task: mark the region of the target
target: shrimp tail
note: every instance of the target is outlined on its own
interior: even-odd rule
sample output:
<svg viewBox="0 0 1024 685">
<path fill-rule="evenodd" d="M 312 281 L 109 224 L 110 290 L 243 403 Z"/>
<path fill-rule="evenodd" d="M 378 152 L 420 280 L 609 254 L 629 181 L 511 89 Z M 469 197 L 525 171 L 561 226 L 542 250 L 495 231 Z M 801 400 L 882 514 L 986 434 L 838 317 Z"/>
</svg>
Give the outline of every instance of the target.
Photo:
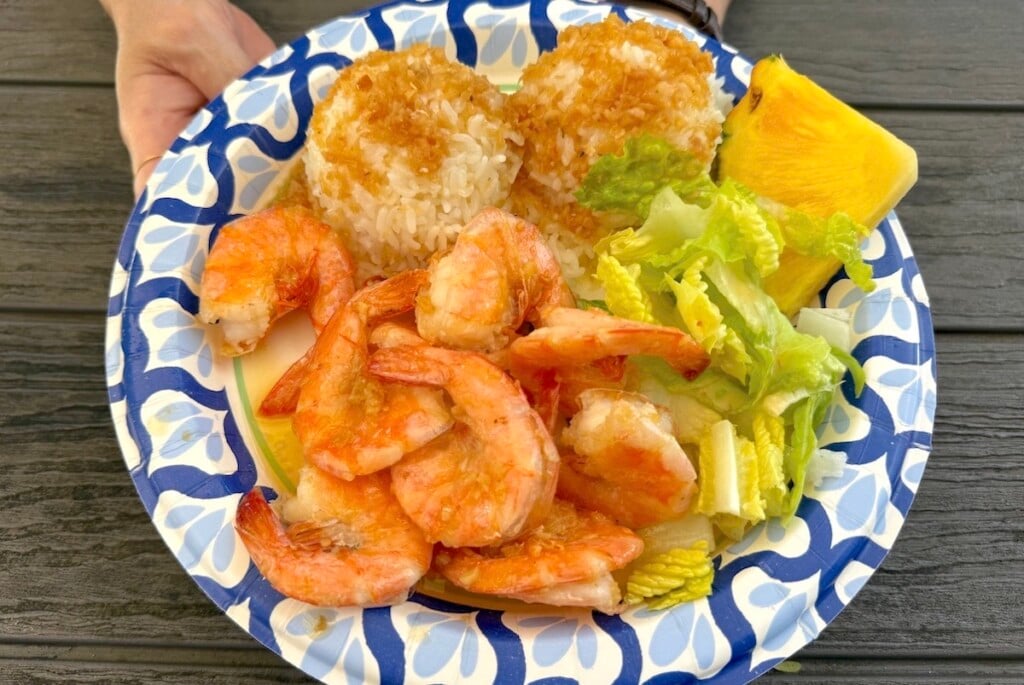
<svg viewBox="0 0 1024 685">
<path fill-rule="evenodd" d="M 379 350 L 370 356 L 367 371 L 383 380 L 417 385 L 442 386 L 450 381 L 452 373 L 451 367 L 438 364 L 431 364 L 428 356 L 431 348 L 424 346 L 403 345 Z"/>
<path fill-rule="evenodd" d="M 305 355 L 291 365 L 270 390 L 264 398 L 259 407 L 258 414 L 263 417 L 275 417 L 287 415 L 294 412 L 298 404 L 300 392 L 312 359 L 312 347 Z"/>
<path fill-rule="evenodd" d="M 279 541 L 285 538 L 285 530 L 260 489 L 255 488 L 242 497 L 237 508 L 235 526 L 238 533 L 255 559 L 257 552 L 266 552 L 274 541 Z"/>
<path fill-rule="evenodd" d="M 368 286 L 359 291 L 353 296 L 351 303 L 360 309 L 367 324 L 371 325 L 378 320 L 393 317 L 413 310 L 416 304 L 416 297 L 420 289 L 428 283 L 429 277 L 427 270 L 418 269 L 402 272 L 385 280 Z"/>
</svg>

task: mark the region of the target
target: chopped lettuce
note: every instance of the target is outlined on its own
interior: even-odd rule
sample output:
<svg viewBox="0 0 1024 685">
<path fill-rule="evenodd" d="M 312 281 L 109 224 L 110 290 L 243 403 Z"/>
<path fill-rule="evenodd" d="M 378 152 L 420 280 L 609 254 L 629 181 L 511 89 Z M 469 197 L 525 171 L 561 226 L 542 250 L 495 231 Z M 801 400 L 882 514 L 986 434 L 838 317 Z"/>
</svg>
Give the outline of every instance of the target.
<svg viewBox="0 0 1024 685">
<path fill-rule="evenodd" d="M 703 233 L 707 222 L 707 211 L 698 205 L 685 203 L 670 187 L 664 187 L 651 201 L 649 214 L 639 229 L 628 228 L 613 234 L 598 242 L 597 251 L 607 253 L 621 260 L 633 263 L 647 263 L 653 266 L 663 266 L 664 260 L 674 264 L 677 258 L 672 255 L 673 251 Z"/>
<path fill-rule="evenodd" d="M 653 307 L 650 295 L 638 284 L 641 268 L 637 263 L 625 266 L 614 257 L 603 253 L 598 258 L 596 273 L 597 277 L 605 287 L 605 300 L 608 310 L 621 317 L 643 322 L 656 323 L 653 313 Z"/>
<path fill-rule="evenodd" d="M 833 346 L 832 351 L 832 356 L 845 366 L 850 375 L 854 385 L 854 392 L 856 396 L 860 395 L 866 383 L 866 374 L 862 365 L 848 352 Z"/>
<path fill-rule="evenodd" d="M 699 540 L 688 547 L 675 549 L 658 554 L 638 567 L 629 575 L 626 585 L 625 603 L 632 604 L 646 602 L 649 608 L 656 610 L 695 600 L 710 594 L 714 573 L 714 568 L 709 552 L 710 548 L 706 540 Z"/>
<path fill-rule="evenodd" d="M 689 333 L 706 351 L 723 371 L 741 382 L 745 381 L 752 361 L 742 341 L 735 331 L 725 325 L 722 313 L 707 294 L 708 286 L 701 275 L 708 262 L 708 258 L 703 257 L 695 260 L 683 273 L 679 282 L 665 275 L 666 282 L 674 295 L 676 307 Z"/>
<path fill-rule="evenodd" d="M 745 389 L 734 379 L 713 365 L 693 380 L 688 380 L 676 372 L 664 361 L 658 358 L 637 356 L 631 359 L 631 369 L 633 369 L 633 385 L 639 385 L 649 380 L 655 381 L 672 393 L 692 398 L 708 409 L 720 415 L 736 416 L 750 409 L 751 401 Z"/>
<path fill-rule="evenodd" d="M 723 420 L 709 427 L 699 444 L 699 486 L 696 510 L 712 518 L 716 526 L 731 539 L 739 539 L 748 527 L 769 517 L 787 514 L 790 502 L 785 457 L 785 426 L 782 418 L 763 412 L 756 412 L 752 422 L 753 440 L 738 434 L 736 427 L 729 420 Z"/>
<path fill-rule="evenodd" d="M 729 420 L 723 420 L 709 427 L 699 444 L 699 471 L 697 511 L 708 516 L 727 515 L 752 523 L 765 519 L 764 507 L 760 495 L 760 483 L 757 453 L 753 442 L 737 434 L 735 426 Z"/>
<path fill-rule="evenodd" d="M 822 338 L 801 334 L 790 328 L 781 328 L 774 349 L 774 362 L 771 376 L 766 386 L 763 402 L 767 410 L 775 414 L 781 414 L 795 402 L 815 394 L 824 393 L 830 397 L 846 369 L 833 353 L 831 345 Z"/>
<path fill-rule="evenodd" d="M 721 187 L 711 201 L 706 229 L 695 242 L 695 247 L 713 253 L 725 262 L 748 261 L 762 278 L 778 268 L 783 239 L 778 223 L 771 214 L 760 207 L 753 193 L 737 182 L 728 179 Z"/>
<path fill-rule="evenodd" d="M 797 510 L 805 488 L 808 464 L 817 450 L 816 427 L 824 417 L 824 413 L 832 398 L 832 392 L 828 391 L 809 396 L 795 405 L 792 410 L 792 427 L 790 439 L 784 457 L 784 468 L 787 476 L 792 483 L 781 513 L 784 521 L 790 520 Z"/>
<path fill-rule="evenodd" d="M 850 322 L 851 315 L 849 310 L 832 308 L 815 308 L 805 307 L 799 311 L 795 328 L 800 332 L 809 335 L 817 335 L 823 337 L 833 346 L 846 352 L 850 351 L 852 334 Z"/>
<path fill-rule="evenodd" d="M 784 467 L 785 439 L 785 425 L 783 419 L 760 411 L 753 418 L 753 434 L 755 449 L 757 455 L 760 493 L 763 500 L 766 514 L 770 517 L 778 516 L 782 514 L 788 490 Z"/>
<path fill-rule="evenodd" d="M 847 461 L 847 456 L 845 452 L 841 452 L 820 448 L 815 450 L 807 465 L 805 485 L 813 487 L 821 484 L 825 478 L 835 478 L 841 476 Z"/>
<path fill-rule="evenodd" d="M 688 153 L 678 150 L 662 139 L 647 135 L 626 141 L 622 156 L 607 155 L 601 158 L 592 166 L 576 194 L 577 200 L 583 205 L 597 211 L 619 211 L 631 213 L 641 219 L 646 218 L 653 198 L 665 187 L 671 188 L 681 197 L 700 203 L 703 198 L 714 191 L 715 187 L 704 164 Z"/>
<path fill-rule="evenodd" d="M 859 247 L 861 241 L 869 232 L 865 227 L 857 223 L 848 215 L 842 212 L 834 214 L 826 219 L 795 210 L 786 209 L 779 221 L 786 244 L 801 254 L 817 257 L 832 257 L 842 262 L 850 279 L 860 288 L 866 292 L 871 292 L 875 286 L 870 265 L 865 263 Z"/>
<path fill-rule="evenodd" d="M 714 548 L 715 540 L 712 524 L 707 517 L 691 512 L 681 517 L 638 529 L 636 533 L 643 539 L 644 546 L 642 555 L 635 561 L 634 566 L 640 566 L 654 556 L 675 549 L 692 547 L 697 541 L 704 541 L 710 550 Z"/>
<path fill-rule="evenodd" d="M 699 446 L 697 511 L 707 516 L 722 535 L 738 540 L 751 526 L 770 517 L 792 518 L 803 494 L 809 465 L 820 456 L 815 430 L 847 369 L 858 393 L 863 385 L 863 370 L 848 352 L 850 321 L 840 313 L 811 314 L 797 330 L 763 287 L 764 279 L 776 279 L 785 247 L 807 256 L 841 260 L 852 280 L 864 290 L 872 289 L 871 270 L 860 255 L 859 242 L 867 232 L 843 213 L 822 219 L 773 203 L 730 179 L 716 187 L 700 163 L 661 140 L 646 136 L 627 142 L 623 156 L 607 156 L 596 162 L 576 196 L 581 204 L 594 210 L 634 214 L 635 226 L 608 235 L 597 244 L 597 278 L 605 287 L 607 308 L 618 316 L 684 328 L 712 358 L 710 368 L 689 382 L 657 358 L 632 358 L 630 383 L 673 411 L 678 440 Z"/>
</svg>

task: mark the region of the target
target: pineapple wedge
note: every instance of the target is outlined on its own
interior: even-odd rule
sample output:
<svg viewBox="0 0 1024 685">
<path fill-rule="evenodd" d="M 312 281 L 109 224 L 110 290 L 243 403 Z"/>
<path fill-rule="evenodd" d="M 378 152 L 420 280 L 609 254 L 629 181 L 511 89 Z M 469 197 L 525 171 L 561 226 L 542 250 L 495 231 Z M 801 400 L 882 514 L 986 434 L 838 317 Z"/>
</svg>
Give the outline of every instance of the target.
<svg viewBox="0 0 1024 685">
<path fill-rule="evenodd" d="M 723 127 L 724 140 L 718 152 L 717 167 L 718 179 L 733 178 L 763 196 L 793 208 L 822 217 L 843 211 L 869 229 L 877 225 L 917 181 L 918 166 L 914 150 L 887 130 L 851 108 L 806 77 L 792 70 L 781 56 L 770 56 L 758 62 L 752 71 L 749 90 L 728 116 Z M 766 279 L 765 288 L 787 315 L 792 316 L 824 286 L 841 265 L 836 259 L 806 256 L 788 248 L 782 254 L 779 270 Z"/>
</svg>

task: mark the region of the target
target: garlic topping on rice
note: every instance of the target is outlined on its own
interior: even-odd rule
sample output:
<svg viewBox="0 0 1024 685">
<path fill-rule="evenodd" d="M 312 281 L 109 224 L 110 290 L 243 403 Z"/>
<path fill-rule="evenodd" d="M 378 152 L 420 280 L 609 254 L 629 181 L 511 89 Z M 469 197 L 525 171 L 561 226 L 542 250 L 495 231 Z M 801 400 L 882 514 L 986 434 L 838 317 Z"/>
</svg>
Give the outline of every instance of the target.
<svg viewBox="0 0 1024 685">
<path fill-rule="evenodd" d="M 562 261 L 568 277 L 582 276 L 587 260 L 593 256 L 590 246 L 614 227 L 578 205 L 573 195 L 593 163 L 606 154 L 621 154 L 626 140 L 646 133 L 664 139 L 710 165 L 719 141 L 724 114 L 718 109 L 712 59 L 679 32 L 643 21 L 626 23 L 613 14 L 601 23 L 564 29 L 557 46 L 523 71 L 520 90 L 509 98 L 518 129 L 525 139 L 523 166 L 513 188 L 512 209 L 540 226 L 553 242 L 573 246 L 583 264 Z"/>
<path fill-rule="evenodd" d="M 358 281 L 425 266 L 432 254 L 451 245 L 461 227 L 486 206 L 504 205 L 521 164 L 522 138 L 511 125 L 506 97 L 489 81 L 466 66 L 449 60 L 442 50 L 420 45 L 399 52 L 376 51 L 344 68 L 325 100 L 314 109 L 303 163 L 311 202 L 322 219 L 342 232 L 359 265 Z"/>
</svg>

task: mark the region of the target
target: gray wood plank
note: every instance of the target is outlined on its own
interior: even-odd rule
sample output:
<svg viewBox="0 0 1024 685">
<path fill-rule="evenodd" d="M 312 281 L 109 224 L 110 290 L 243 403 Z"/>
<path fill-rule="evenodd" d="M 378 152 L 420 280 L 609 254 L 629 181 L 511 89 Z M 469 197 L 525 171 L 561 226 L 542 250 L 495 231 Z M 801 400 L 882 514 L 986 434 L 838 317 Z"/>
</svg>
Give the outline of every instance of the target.
<svg viewBox="0 0 1024 685">
<path fill-rule="evenodd" d="M 34 641 L 0 643 L 0 673 L 4 663 L 12 661 L 59 661 L 83 664 L 111 663 L 149 665 L 175 665 L 199 668 L 220 667 L 231 668 L 246 667 L 280 671 L 291 669 L 290 665 L 280 657 L 256 643 L 240 647 L 220 646 L 216 647 L 170 646 L 140 641 L 131 644 L 84 640 L 66 641 L 55 640 L 42 642 Z"/>
<path fill-rule="evenodd" d="M 318 682 L 288 665 L 276 668 L 271 667 L 200 665 L 133 664 L 104 662 L 86 662 L 12 660 L 0 662 L 0 681 L 20 685 L 40 685 L 57 683 L 83 685 L 151 685 L 155 683 L 168 683 L 216 685 L 273 685 L 281 683 L 304 683 L 309 684 Z"/>
<path fill-rule="evenodd" d="M 1024 38 L 1024 9 L 1017 0 L 990 0 L 982 6 L 951 0 L 918 0 L 895 3 L 851 3 L 810 0 L 737 0 L 726 24 L 727 39 L 752 57 L 781 52 L 794 64 L 846 99 L 860 103 L 983 103 L 1020 106 L 1024 103 L 1024 57 L 1018 47 Z M 92 1 L 7 0 L 0 15 L 0 80 L 111 82 L 115 44 L 114 34 L 98 5 Z M 238 0 L 279 44 L 332 17 L 372 5 L 368 0 L 310 0 L 300 3 L 280 3 L 275 0 Z"/>
<path fill-rule="evenodd" d="M 0 257 L 0 305 L 7 307 L 49 307 L 54 305 L 98 311 L 106 308 L 106 294 L 122 228 L 131 208 L 132 197 L 129 161 L 118 136 L 116 106 L 112 88 L 53 88 L 5 87 L 0 92 L 8 112 L 0 132 L 0 145 L 7 157 L 0 169 L 0 238 L 6 246 Z"/>
<path fill-rule="evenodd" d="M 116 641 L 202 646 L 246 647 L 255 644 L 209 602 L 176 563 L 147 518 L 121 462 L 106 408 L 102 376 L 102 320 L 90 314 L 64 315 L 0 314 L 0 426 L 4 471 L 0 491 L 5 513 L 0 522 L 0 641 Z M 1024 450 L 1024 428 L 1020 421 L 1024 392 L 1024 346 L 1019 335 L 955 335 L 939 336 L 941 386 L 936 447 L 915 505 L 891 556 L 854 602 L 805 653 L 814 658 L 876 657 L 939 658 L 952 653 L 966 657 L 1024 659 L 1024 634 L 1020 629 L 1024 597 L 1007 589 L 1024 586 L 1024 522 L 1019 515 L 1019 503 L 1024 500 L 1024 479 L 1017 456 Z M 131 573 L 130 584 L 110 582 Z"/>
<path fill-rule="evenodd" d="M 0 170 L 0 264 L 0 306 L 45 309 L 56 306 L 103 311 L 111 267 L 131 201 L 127 158 L 118 139 L 113 91 L 102 88 L 43 88 L 7 87 L 0 90 L 12 105 L 0 133 L 0 149 L 6 150 L 7 162 Z M 933 304 L 938 329 L 1024 330 L 1020 301 L 1024 300 L 1024 282 L 1019 267 L 1019 251 L 1024 242 L 1024 164 L 1024 118 L 1014 114 L 867 110 L 868 114 L 899 134 L 919 151 L 921 179 L 898 209 L 922 269 Z"/>
<path fill-rule="evenodd" d="M 849 685 L 861 685 L 865 683 L 876 685 L 970 685 L 983 683 L 994 685 L 1017 685 L 1024 680 L 1024 663 L 1017 661 L 995 660 L 959 660 L 937 659 L 908 660 L 883 658 L 868 660 L 832 659 L 809 659 L 800 657 L 793 662 L 799 669 L 798 673 L 770 672 L 756 681 L 759 685 L 782 685 L 792 683 L 798 685 L 810 683 Z"/>
<path fill-rule="evenodd" d="M 21 683 L 99 682 L 108 683 L 194 682 L 233 683 L 311 683 L 316 682 L 268 651 L 217 649 L 188 649 L 147 646 L 120 647 L 116 646 L 70 647 L 61 645 L 15 646 L 0 645 L 0 676 Z M 883 658 L 868 660 L 802 658 L 785 663 L 786 671 L 771 670 L 756 682 L 766 685 L 821 683 L 891 685 L 973 685 L 977 683 L 1018 685 L 1024 677 L 1024 662 L 1015 660 L 939 659 L 908 660 Z"/>
<path fill-rule="evenodd" d="M 1021 40 L 1024 35 L 1024 6 L 1017 0 L 989 0 L 983 3 L 917 1 L 876 3 L 824 2 L 817 0 L 737 0 L 732 6 L 725 29 L 726 39 L 754 60 L 772 53 L 783 54 L 792 65 L 847 101 L 862 104 L 994 104 L 1020 106 L 1024 103 Z"/>
</svg>

